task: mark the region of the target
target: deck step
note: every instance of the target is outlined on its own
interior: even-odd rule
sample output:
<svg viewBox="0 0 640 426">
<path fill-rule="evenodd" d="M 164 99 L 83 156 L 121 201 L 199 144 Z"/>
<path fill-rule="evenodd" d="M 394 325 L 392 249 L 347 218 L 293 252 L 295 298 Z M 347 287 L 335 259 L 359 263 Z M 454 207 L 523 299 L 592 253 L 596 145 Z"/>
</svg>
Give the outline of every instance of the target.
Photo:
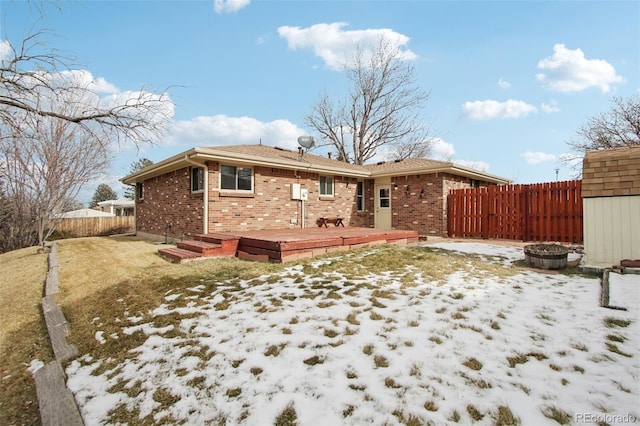
<svg viewBox="0 0 640 426">
<path fill-rule="evenodd" d="M 221 247 L 219 255 L 224 256 L 235 256 L 238 248 L 240 237 L 236 235 L 219 233 L 210 233 L 208 234 L 196 234 L 192 235 L 192 238 L 197 241 L 215 244 L 219 244 Z"/>
<path fill-rule="evenodd" d="M 201 254 L 194 251 L 177 248 L 164 248 L 158 250 L 158 254 L 167 259 L 174 262 L 181 262 L 187 260 L 191 260 L 203 257 Z"/>
<path fill-rule="evenodd" d="M 196 252 L 201 254 L 204 256 L 212 256 L 220 253 L 222 248 L 220 244 L 201 241 L 191 240 L 187 240 L 185 241 L 181 241 L 177 243 L 177 248 Z"/>
</svg>

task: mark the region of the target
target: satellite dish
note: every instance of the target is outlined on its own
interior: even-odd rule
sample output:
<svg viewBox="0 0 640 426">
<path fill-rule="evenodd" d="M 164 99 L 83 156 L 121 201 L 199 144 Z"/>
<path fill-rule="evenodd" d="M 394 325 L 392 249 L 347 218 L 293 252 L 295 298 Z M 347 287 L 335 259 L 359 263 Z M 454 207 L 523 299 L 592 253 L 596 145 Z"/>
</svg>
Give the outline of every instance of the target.
<svg viewBox="0 0 640 426">
<path fill-rule="evenodd" d="M 315 138 L 311 136 L 299 136 L 297 140 L 298 144 L 303 147 L 307 149 L 308 149 L 314 146 L 315 142 Z"/>
</svg>

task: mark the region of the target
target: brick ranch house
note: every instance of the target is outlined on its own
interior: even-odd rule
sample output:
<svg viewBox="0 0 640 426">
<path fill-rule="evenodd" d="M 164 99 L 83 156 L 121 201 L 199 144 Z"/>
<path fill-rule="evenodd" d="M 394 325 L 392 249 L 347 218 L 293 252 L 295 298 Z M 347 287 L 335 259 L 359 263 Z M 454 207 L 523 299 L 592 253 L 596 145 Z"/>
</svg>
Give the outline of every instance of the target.
<svg viewBox="0 0 640 426">
<path fill-rule="evenodd" d="M 421 235 L 445 236 L 447 231 L 446 200 L 450 189 L 506 184 L 509 180 L 451 163 L 426 159 L 410 159 L 359 166 L 307 153 L 261 145 L 239 145 L 199 148 L 194 148 L 143 169 L 122 179 L 122 183 L 136 185 L 136 232 L 140 235 L 158 239 L 183 239 L 193 234 L 254 230 L 316 227 L 319 217 L 342 217 L 346 226 L 414 230 Z"/>
</svg>

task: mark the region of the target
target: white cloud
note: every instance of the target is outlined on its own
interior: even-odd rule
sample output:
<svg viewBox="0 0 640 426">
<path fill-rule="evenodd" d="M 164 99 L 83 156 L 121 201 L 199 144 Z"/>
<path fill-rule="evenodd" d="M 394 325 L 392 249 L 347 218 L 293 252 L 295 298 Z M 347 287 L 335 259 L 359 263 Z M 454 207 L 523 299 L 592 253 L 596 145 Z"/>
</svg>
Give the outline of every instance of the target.
<svg viewBox="0 0 640 426">
<path fill-rule="evenodd" d="M 522 153 L 522 156 L 528 164 L 539 164 L 549 162 L 554 162 L 558 160 L 558 158 L 556 155 L 542 152 L 538 151 L 535 152 L 529 151 Z"/>
<path fill-rule="evenodd" d="M 560 111 L 560 109 L 557 105 L 557 101 L 556 101 L 552 99 L 549 103 L 542 103 L 541 106 L 541 110 L 546 113 L 555 113 Z"/>
<path fill-rule="evenodd" d="M 498 82 L 499 87 L 503 89 L 508 89 L 511 87 L 511 83 L 507 81 L 502 78 L 500 78 Z"/>
<path fill-rule="evenodd" d="M 452 144 L 446 142 L 440 138 L 435 138 L 432 142 L 431 149 L 431 153 L 430 157 L 437 160 L 444 161 L 451 161 L 451 160 L 455 154 L 455 150 Z"/>
<path fill-rule="evenodd" d="M 464 167 L 470 168 L 476 170 L 483 172 L 487 172 L 487 171 L 490 167 L 488 163 L 482 161 L 462 160 L 455 160 L 454 163 Z"/>
<path fill-rule="evenodd" d="M 500 102 L 492 100 L 465 102 L 462 107 L 462 115 L 466 118 L 472 120 L 482 120 L 497 119 L 512 118 L 514 119 L 526 117 L 529 113 L 536 113 L 538 109 L 534 106 L 521 101 L 513 100 L 510 99 L 505 102 Z"/>
<path fill-rule="evenodd" d="M 250 0 L 214 0 L 214 11 L 219 14 L 226 13 L 232 13 L 236 12 L 250 4 Z"/>
<path fill-rule="evenodd" d="M 340 69 L 347 60 L 353 56 L 359 46 L 365 51 L 370 51 L 377 47 L 381 39 L 388 41 L 401 52 L 400 59 L 405 60 L 413 60 L 418 56 L 410 50 L 406 49 L 402 50 L 410 40 L 407 36 L 388 29 L 343 30 L 349 24 L 342 22 L 328 24 L 322 23 L 305 28 L 286 26 L 278 27 L 278 34 L 287 41 L 289 49 L 293 50 L 310 48 L 314 51 L 315 55 L 323 59 L 327 66 L 336 70 Z"/>
<path fill-rule="evenodd" d="M 540 73 L 535 76 L 544 86 L 551 90 L 561 92 L 576 92 L 585 90 L 591 87 L 598 87 L 603 93 L 610 92 L 610 84 L 622 82 L 623 78 L 616 74 L 615 68 L 606 61 L 598 59 L 586 59 L 581 49 L 570 50 L 566 48 L 564 44 L 555 44 L 553 55 L 538 62 L 538 68 L 548 72 Z"/>
<path fill-rule="evenodd" d="M 214 116 L 201 116 L 188 120 L 174 122 L 169 131 L 165 143 L 171 145 L 180 145 L 188 148 L 225 145 L 256 144 L 261 142 L 265 145 L 274 146 L 289 149 L 297 149 L 297 138 L 306 133 L 288 120 L 276 120 L 269 122 L 263 122 L 250 117 L 231 117 L 224 115 L 216 115 Z"/>
<path fill-rule="evenodd" d="M 12 49 L 10 44 L 8 41 L 4 40 L 0 40 L 0 61 L 3 61 L 9 58 L 9 57 L 12 53 Z"/>
</svg>

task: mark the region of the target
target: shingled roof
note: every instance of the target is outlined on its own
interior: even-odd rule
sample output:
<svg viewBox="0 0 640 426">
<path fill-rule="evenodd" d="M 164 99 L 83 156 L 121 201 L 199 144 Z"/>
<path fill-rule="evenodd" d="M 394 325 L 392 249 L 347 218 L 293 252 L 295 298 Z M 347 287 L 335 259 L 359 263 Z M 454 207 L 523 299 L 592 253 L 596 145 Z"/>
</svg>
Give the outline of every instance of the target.
<svg viewBox="0 0 640 426">
<path fill-rule="evenodd" d="M 123 178 L 122 182 L 132 184 L 178 168 L 208 161 L 230 162 L 252 166 L 274 167 L 292 170 L 302 170 L 317 173 L 333 174 L 361 178 L 371 178 L 387 176 L 444 172 L 499 184 L 510 183 L 506 179 L 469 168 L 463 167 L 452 163 L 427 159 L 409 159 L 398 161 L 390 161 L 367 165 L 356 165 L 309 153 L 303 153 L 299 151 L 263 145 L 231 145 L 194 148 L 150 166 Z"/>
<path fill-rule="evenodd" d="M 583 161 L 582 188 L 582 198 L 597 197 L 640 195 L 640 146 L 631 146 L 612 149 L 587 152 Z"/>
</svg>

